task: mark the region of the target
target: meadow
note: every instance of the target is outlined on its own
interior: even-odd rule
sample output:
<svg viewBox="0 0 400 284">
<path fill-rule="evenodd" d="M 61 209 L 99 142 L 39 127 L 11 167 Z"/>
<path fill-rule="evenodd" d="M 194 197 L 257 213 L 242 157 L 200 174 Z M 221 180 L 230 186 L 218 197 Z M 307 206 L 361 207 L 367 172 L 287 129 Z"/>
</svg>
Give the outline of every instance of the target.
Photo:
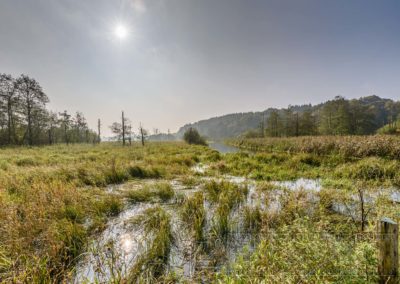
<svg viewBox="0 0 400 284">
<path fill-rule="evenodd" d="M 205 146 L 188 145 L 182 142 L 147 143 L 145 147 L 135 144 L 124 147 L 108 142 L 99 145 L 59 145 L 33 148 L 5 148 L 0 150 L 0 280 L 5 282 L 55 283 L 56 282 L 177 283 L 204 282 L 229 283 L 375 283 L 377 280 L 376 222 L 384 216 L 400 222 L 398 188 L 400 185 L 399 138 L 369 135 L 369 137 L 301 137 L 233 140 L 228 143 L 244 150 L 236 153 L 221 154 Z M 101 239 L 115 225 L 134 239 L 139 235 L 145 239 L 145 245 L 140 253 L 136 252 L 132 259 L 136 261 L 128 267 L 118 267 L 120 258 L 113 253 L 121 253 L 117 243 L 109 262 L 103 261 L 87 279 L 79 272 L 86 271 L 86 259 L 90 253 L 90 244 L 95 240 L 102 245 Z M 110 249 L 102 256 L 108 261 Z M 97 258 L 101 253 L 98 251 L 91 254 Z M 129 243 L 129 252 L 132 252 L 132 244 Z"/>
</svg>

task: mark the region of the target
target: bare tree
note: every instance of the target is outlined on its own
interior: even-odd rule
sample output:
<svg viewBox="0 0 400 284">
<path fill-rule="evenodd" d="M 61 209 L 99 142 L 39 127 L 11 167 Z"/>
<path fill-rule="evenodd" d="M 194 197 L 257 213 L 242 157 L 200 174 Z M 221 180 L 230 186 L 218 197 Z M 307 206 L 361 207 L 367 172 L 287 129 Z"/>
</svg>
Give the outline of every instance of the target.
<svg viewBox="0 0 400 284">
<path fill-rule="evenodd" d="M 142 145 L 143 146 L 145 146 L 145 140 L 148 134 L 148 131 L 147 130 L 143 128 L 142 124 L 140 123 L 139 129 L 140 137 Z"/>
<path fill-rule="evenodd" d="M 98 119 L 98 123 L 97 126 L 98 130 L 97 137 L 98 135 L 97 139 L 97 142 L 100 143 L 101 141 L 101 121 L 102 120 Z"/>
<path fill-rule="evenodd" d="M 45 104 L 49 102 L 47 95 L 43 92 L 42 88 L 36 80 L 25 75 L 21 75 L 16 81 L 16 86 L 21 98 L 23 113 L 27 122 L 27 130 L 28 144 L 31 145 L 34 143 L 33 138 L 32 126 L 33 122 L 33 112 L 35 108 L 44 108 Z"/>
<path fill-rule="evenodd" d="M 126 129 L 125 122 L 124 111 L 122 111 L 122 138 L 123 146 L 125 146 L 125 139 Z"/>
<path fill-rule="evenodd" d="M 365 194 L 364 189 L 360 187 L 357 188 L 360 205 L 360 209 L 361 225 L 361 231 L 364 232 L 365 230 L 365 226 L 367 223 L 367 219 L 369 214 L 372 209 L 372 205 L 371 207 L 367 209 L 366 207 Z"/>
</svg>

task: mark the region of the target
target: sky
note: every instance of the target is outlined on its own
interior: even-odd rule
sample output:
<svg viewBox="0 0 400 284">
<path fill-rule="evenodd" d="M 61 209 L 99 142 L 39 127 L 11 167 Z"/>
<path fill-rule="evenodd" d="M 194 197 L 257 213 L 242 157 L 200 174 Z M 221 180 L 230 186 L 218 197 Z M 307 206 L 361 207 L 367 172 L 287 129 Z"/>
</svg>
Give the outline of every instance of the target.
<svg viewBox="0 0 400 284">
<path fill-rule="evenodd" d="M 104 134 L 110 133 L 108 126 L 119 120 L 122 109 L 136 128 L 141 122 L 146 129 L 175 132 L 186 123 L 234 112 L 259 111 L 271 107 L 285 107 L 289 105 L 317 103 L 330 99 L 337 95 L 353 98 L 375 94 L 387 98 L 400 100 L 400 1 L 394 0 L 158 0 L 0 0 L 0 72 L 18 76 L 23 72 L 39 81 L 50 100 L 49 108 L 56 111 L 83 111 L 91 127 L 95 128 L 98 117 L 102 120 Z M 127 36 L 121 40 L 115 33 L 119 25 L 127 31 Z"/>
</svg>

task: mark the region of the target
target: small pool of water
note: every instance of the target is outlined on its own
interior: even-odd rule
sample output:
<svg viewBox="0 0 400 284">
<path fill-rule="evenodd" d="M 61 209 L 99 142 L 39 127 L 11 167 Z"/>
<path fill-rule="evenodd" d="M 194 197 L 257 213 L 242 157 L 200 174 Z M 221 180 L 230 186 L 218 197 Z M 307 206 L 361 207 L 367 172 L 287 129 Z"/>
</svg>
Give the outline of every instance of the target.
<svg viewBox="0 0 400 284">
<path fill-rule="evenodd" d="M 209 143 L 209 147 L 221 153 L 221 154 L 232 153 L 236 153 L 240 151 L 240 149 L 236 147 L 227 145 L 219 142 L 211 142 L 213 143 Z"/>
</svg>

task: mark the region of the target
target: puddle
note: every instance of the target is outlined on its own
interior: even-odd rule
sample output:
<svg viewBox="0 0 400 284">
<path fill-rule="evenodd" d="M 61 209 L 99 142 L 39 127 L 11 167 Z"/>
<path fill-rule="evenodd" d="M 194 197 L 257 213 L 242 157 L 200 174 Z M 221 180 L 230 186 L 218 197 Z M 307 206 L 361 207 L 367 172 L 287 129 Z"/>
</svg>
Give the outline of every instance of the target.
<svg viewBox="0 0 400 284">
<path fill-rule="evenodd" d="M 400 203 L 400 191 L 393 191 L 390 196 L 392 201 L 398 203 Z"/>
<path fill-rule="evenodd" d="M 309 191 L 315 192 L 319 192 L 322 188 L 321 180 L 317 179 L 315 179 L 317 180 L 301 178 L 293 181 L 287 181 L 271 182 L 275 185 L 286 188 L 292 191 L 304 190 Z"/>
<path fill-rule="evenodd" d="M 222 154 L 231 153 L 236 153 L 241 151 L 239 148 L 232 146 L 227 145 L 222 143 L 214 142 L 208 144 L 210 148 L 215 150 Z"/>
<path fill-rule="evenodd" d="M 76 276 L 73 283 L 80 283 L 85 282 L 93 283 L 97 281 L 102 282 L 108 282 L 111 276 L 117 274 L 125 275 L 132 264 L 145 247 L 146 240 L 141 232 L 131 227 L 127 222 L 130 218 L 139 214 L 154 205 L 148 204 L 138 204 L 129 207 L 117 217 L 109 221 L 106 228 L 97 239 L 93 241 L 88 252 L 84 254 L 76 267 Z"/>
<path fill-rule="evenodd" d="M 192 171 L 199 174 L 204 174 L 209 167 L 208 165 L 201 164 L 199 163 L 192 167 Z"/>
</svg>

